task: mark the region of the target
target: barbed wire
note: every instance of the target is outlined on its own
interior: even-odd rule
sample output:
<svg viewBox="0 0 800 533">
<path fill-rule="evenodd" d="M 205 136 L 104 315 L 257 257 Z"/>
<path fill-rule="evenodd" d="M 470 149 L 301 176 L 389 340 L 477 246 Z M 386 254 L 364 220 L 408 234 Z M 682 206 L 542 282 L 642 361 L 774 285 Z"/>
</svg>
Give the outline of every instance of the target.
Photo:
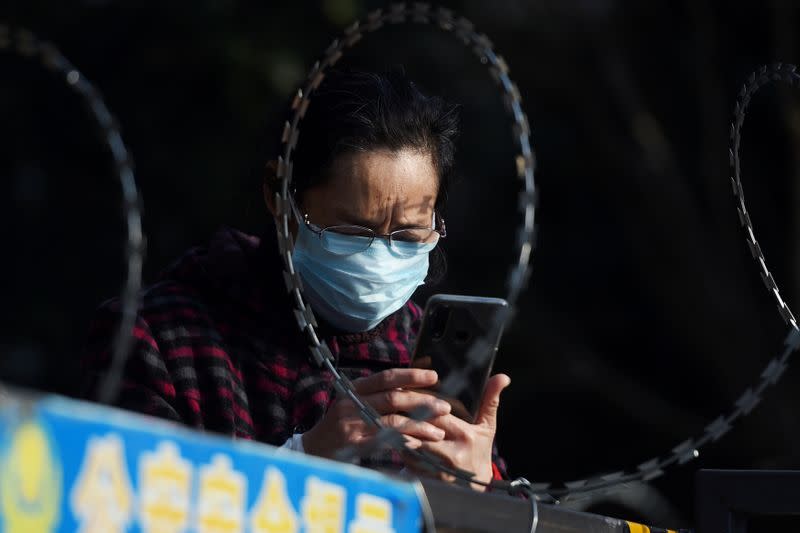
<svg viewBox="0 0 800 533">
<path fill-rule="evenodd" d="M 729 155 L 732 172 L 731 181 L 741 225 L 745 231 L 747 243 L 765 285 L 777 303 L 780 315 L 790 327 L 779 355 L 768 362 L 757 383 L 740 395 L 729 412 L 714 419 L 698 436 L 684 440 L 665 454 L 641 463 L 634 468 L 562 483 L 527 483 L 522 481 L 482 483 L 474 479 L 471 473 L 449 467 L 436 458 L 407 448 L 403 436 L 395 429 L 382 427 L 379 414 L 360 399 L 351 382 L 335 368 L 330 348 L 316 336 L 314 313 L 302 298 L 302 283 L 292 264 L 293 241 L 289 229 L 288 196 L 290 192 L 292 157 L 299 135 L 299 126 L 310 102 L 310 97 L 322 81 L 326 71 L 340 59 L 345 50 L 384 25 L 406 22 L 433 24 L 456 36 L 478 56 L 502 91 L 506 108 L 513 120 L 514 136 L 519 152 L 515 159 L 517 174 L 525 186 L 517 201 L 523 220 L 517 236 L 518 255 L 508 277 L 508 309 L 496 314 L 486 338 L 480 338 L 471 345 L 464 368 L 451 374 L 442 384 L 442 394 L 457 395 L 466 385 L 469 371 L 482 365 L 490 352 L 488 340 L 513 320 L 515 305 L 529 278 L 534 235 L 535 189 L 533 174 L 534 158 L 529 138 L 530 130 L 517 86 L 509 79 L 507 62 L 494 52 L 492 43 L 485 35 L 476 33 L 473 24 L 463 18 L 456 18 L 450 10 L 416 3 L 412 5 L 396 4 L 387 10 L 377 10 L 347 29 L 342 38 L 334 41 L 308 76 L 305 89 L 298 92 L 293 101 L 293 118 L 285 123 L 282 139 L 284 149 L 278 165 L 278 177 L 282 179 L 281 192 L 276 194 L 279 248 L 285 264 L 284 281 L 295 305 L 294 314 L 300 328 L 306 335 L 314 361 L 332 374 L 337 392 L 349 398 L 359 407 L 362 417 L 380 430 L 368 449 L 351 447 L 339 455 L 346 458 L 388 445 L 401 450 L 439 470 L 469 482 L 509 490 L 514 487 L 536 495 L 551 495 L 565 499 L 576 494 L 609 489 L 630 482 L 652 480 L 662 475 L 671 466 L 684 464 L 698 457 L 701 447 L 726 435 L 739 418 L 751 412 L 760 402 L 766 389 L 778 382 L 788 367 L 790 356 L 800 347 L 800 334 L 794 314 L 782 297 L 755 235 L 753 224 L 745 203 L 740 164 L 741 131 L 747 108 L 753 96 L 762 87 L 776 80 L 800 87 L 800 78 L 795 65 L 779 64 L 762 67 L 750 76 L 739 93 L 730 130 L 731 144 Z M 124 365 L 132 343 L 131 333 L 137 312 L 145 240 L 141 227 L 140 196 L 135 182 L 131 159 L 113 117 L 95 88 L 51 43 L 38 40 L 31 32 L 0 25 L 0 51 L 8 51 L 26 58 L 38 59 L 44 67 L 60 75 L 70 88 L 83 99 L 100 130 L 112 156 L 123 195 L 122 206 L 127 233 L 125 252 L 127 269 L 121 297 L 122 317 L 115 338 L 110 370 L 98 390 L 98 400 L 103 403 L 113 402 L 119 390 Z M 433 414 L 422 407 L 410 415 L 413 420 L 424 420 Z"/>
<path fill-rule="evenodd" d="M 756 239 L 751 218 L 746 207 L 743 188 L 741 180 L 740 150 L 741 142 L 741 130 L 744 122 L 746 110 L 754 94 L 762 87 L 774 81 L 780 81 L 793 86 L 800 86 L 800 75 L 796 72 L 797 66 L 789 64 L 777 63 L 769 66 L 765 65 L 750 75 L 738 94 L 738 98 L 734 108 L 734 117 L 730 127 L 730 138 L 729 163 L 732 170 L 731 182 L 734 196 L 738 202 L 737 210 L 742 227 L 745 231 L 746 240 L 751 253 L 759 268 L 762 280 L 778 306 L 779 312 L 784 321 L 794 329 L 798 329 L 796 320 L 788 305 L 781 296 L 778 286 L 769 270 L 762 250 Z"/>
<path fill-rule="evenodd" d="M 526 491 L 539 496 L 546 495 L 566 499 L 576 494 L 599 491 L 638 481 L 650 481 L 660 476 L 671 466 L 684 464 L 698 457 L 703 446 L 724 436 L 738 419 L 752 411 L 761 400 L 766 389 L 777 382 L 786 370 L 789 359 L 800 343 L 796 321 L 788 306 L 781 297 L 777 285 L 768 269 L 762 252 L 756 241 L 751 220 L 745 206 L 741 183 L 738 153 L 745 110 L 753 94 L 763 85 L 774 80 L 798 83 L 795 67 L 779 65 L 771 68 L 766 67 L 751 76 L 740 93 L 731 127 L 731 158 L 733 190 L 739 202 L 738 211 L 752 253 L 761 269 L 762 278 L 778 304 L 781 315 L 791 328 L 784 340 L 782 353 L 768 362 L 755 386 L 746 389 L 727 414 L 721 415 L 705 426 L 698 436 L 689 438 L 672 447 L 669 452 L 641 463 L 634 468 L 566 482 L 528 483 Z M 433 19 L 445 30 L 455 30 L 465 44 L 475 43 L 473 50 L 484 63 L 493 56 L 480 46 L 490 42 L 484 35 L 476 39 L 472 24 L 462 18 L 456 24 L 449 10 L 433 10 L 426 4 L 396 4 L 388 11 L 379 10 L 369 15 L 365 23 L 357 22 L 346 30 L 343 38 L 335 41 L 326 51 L 321 62 L 316 64 L 309 75 L 305 92 L 299 90 L 293 104 L 294 118 L 285 125 L 283 140 L 285 146 L 284 157 L 279 163 L 282 190 L 275 200 L 282 206 L 278 213 L 284 223 L 278 230 L 279 242 L 286 265 L 285 282 L 297 305 L 295 312 L 299 325 L 309 336 L 315 361 L 333 374 L 337 391 L 352 400 L 368 422 L 380 429 L 375 439 L 366 446 L 348 448 L 339 454 L 339 458 L 347 459 L 366 454 L 387 445 L 415 456 L 419 454 L 407 449 L 402 435 L 396 429 L 381 427 L 377 413 L 359 399 L 349 382 L 339 375 L 334 366 L 328 348 L 315 336 L 313 314 L 301 298 L 302 285 L 291 264 L 291 237 L 288 232 L 288 213 L 281 202 L 288 199 L 291 176 L 291 156 L 299 134 L 298 125 L 309 105 L 311 93 L 322 81 L 324 70 L 340 59 L 345 50 L 363 38 L 363 31 L 375 31 L 386 22 L 395 23 L 404 22 L 410 17 L 413 22 L 429 23 Z M 522 253 L 509 278 L 509 311 L 498 314 L 489 331 L 494 335 L 513 318 L 515 302 L 529 275 L 529 257 L 533 244 L 533 220 L 535 195 L 527 121 L 518 121 L 519 115 L 512 112 L 515 123 L 515 135 L 524 132 L 524 140 L 518 140 L 518 145 L 530 153 L 530 173 L 530 185 L 521 196 L 520 205 L 525 208 L 525 220 L 520 238 Z M 466 386 L 468 372 L 481 364 L 489 353 L 487 339 L 479 338 L 470 347 L 465 367 L 451 374 L 442 385 L 442 395 L 457 394 Z M 434 458 L 424 457 L 425 461 L 432 466 L 466 481 L 475 482 L 471 474 L 447 467 Z M 428 408 L 420 408 L 410 415 L 411 420 L 424 420 L 433 415 Z M 519 103 L 519 92 L 515 89 L 505 94 L 507 108 Z M 491 486 L 508 489 L 509 483 L 490 483 Z M 492 71 L 494 77 L 505 90 L 508 86 Z M 507 75 L 507 66 L 503 60 L 500 72 Z"/>
<path fill-rule="evenodd" d="M 145 240 L 141 223 L 141 197 L 136 185 L 131 156 L 122 139 L 118 125 L 96 89 L 61 53 L 52 43 L 40 40 L 31 32 L 25 29 L 14 29 L 0 23 L 0 52 L 10 52 L 27 59 L 36 60 L 46 69 L 56 74 L 76 94 L 81 98 L 97 126 L 114 162 L 114 167 L 122 192 L 122 213 L 127 235 L 125 245 L 126 276 L 121 293 L 121 319 L 115 334 L 109 370 L 97 389 L 97 401 L 106 404 L 113 403 L 118 395 L 125 364 L 133 342 L 132 330 L 136 319 L 145 247 Z"/>
<path fill-rule="evenodd" d="M 747 109 L 753 96 L 761 87 L 775 81 L 781 81 L 794 86 L 800 86 L 800 76 L 795 65 L 778 63 L 770 66 L 763 66 L 749 76 L 739 92 L 730 127 L 729 163 L 731 168 L 731 182 L 740 222 L 745 232 L 745 238 L 752 255 L 758 266 L 763 282 L 777 304 L 780 315 L 789 326 L 780 354 L 769 361 L 761 373 L 758 382 L 744 391 L 737 399 L 728 413 L 721 415 L 708 424 L 697 437 L 687 439 L 672 448 L 668 453 L 641 463 L 631 471 L 620 471 L 561 484 L 547 483 L 531 483 L 531 490 L 536 493 L 545 493 L 566 499 L 573 494 L 599 491 L 627 483 L 639 481 L 649 481 L 662 475 L 669 466 L 684 464 L 698 457 L 702 446 L 718 440 L 732 429 L 734 423 L 740 418 L 748 414 L 762 401 L 764 392 L 779 381 L 788 367 L 790 357 L 800 346 L 800 333 L 793 313 L 781 295 L 778 286 L 769 270 L 762 250 L 757 241 L 752 221 L 747 209 L 742 185 L 740 159 L 741 133 Z"/>
<path fill-rule="evenodd" d="M 431 455 L 407 448 L 402 433 L 381 424 L 379 414 L 359 397 L 349 380 L 338 372 L 327 344 L 318 338 L 316 331 L 317 324 L 312 310 L 302 297 L 302 282 L 294 267 L 292 259 L 293 241 L 289 228 L 291 183 L 293 162 L 292 157 L 298 140 L 301 122 L 311 102 L 313 93 L 323 81 L 327 70 L 337 63 L 347 49 L 351 48 L 367 34 L 374 32 L 385 25 L 408 22 L 431 25 L 455 36 L 477 56 L 501 90 L 505 107 L 513 121 L 513 137 L 517 145 L 515 164 L 517 175 L 524 185 L 518 197 L 518 207 L 523 218 L 517 237 L 517 259 L 509 274 L 506 297 L 508 308 L 495 314 L 486 336 L 493 339 L 512 318 L 514 306 L 527 283 L 534 236 L 535 190 L 533 167 L 534 163 L 528 119 L 521 106 L 521 96 L 515 83 L 510 79 L 508 66 L 503 58 L 494 51 L 493 45 L 487 36 L 476 32 L 472 23 L 463 17 L 456 17 L 450 9 L 432 7 L 425 3 L 397 3 L 386 9 L 378 9 L 347 28 L 341 38 L 334 40 L 311 70 L 304 87 L 297 92 L 292 103 L 292 117 L 285 123 L 282 136 L 283 156 L 279 158 L 276 175 L 281 181 L 281 190 L 275 196 L 278 242 L 285 266 L 284 281 L 295 305 L 294 313 L 299 327 L 306 335 L 314 361 L 333 375 L 335 389 L 341 396 L 349 398 L 357 407 L 363 419 L 379 430 L 369 447 L 350 447 L 340 451 L 338 458 L 348 460 L 387 446 L 400 450 L 436 469 L 470 482 L 483 484 L 473 479 L 473 474 L 449 467 Z M 441 385 L 440 392 L 445 395 L 457 396 L 467 384 L 469 371 L 483 364 L 493 351 L 485 338 L 474 341 L 467 353 L 467 364 L 456 372 L 452 372 Z M 424 420 L 432 415 L 429 409 L 421 408 L 410 414 L 411 419 Z"/>
</svg>

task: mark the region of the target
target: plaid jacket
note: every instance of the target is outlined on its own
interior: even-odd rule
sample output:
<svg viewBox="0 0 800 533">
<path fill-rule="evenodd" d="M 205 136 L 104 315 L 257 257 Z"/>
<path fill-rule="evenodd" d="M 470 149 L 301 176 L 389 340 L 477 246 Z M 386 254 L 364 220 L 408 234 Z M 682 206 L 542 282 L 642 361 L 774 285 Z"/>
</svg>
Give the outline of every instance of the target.
<svg viewBox="0 0 800 533">
<path fill-rule="evenodd" d="M 208 247 L 192 249 L 162 274 L 156 283 L 144 290 L 133 334 L 135 339 L 117 402 L 119 407 L 180 422 L 195 428 L 276 445 L 282 445 L 292 434 L 307 431 L 322 417 L 333 396 L 331 375 L 311 362 L 308 349 L 290 311 L 291 303 L 281 279 L 282 265 L 273 239 L 260 239 L 228 228 L 215 233 Z M 327 341 L 340 371 L 352 379 L 385 369 L 408 366 L 422 311 L 411 301 L 368 333 L 342 334 L 321 323 L 318 334 Z M 120 312 L 120 302 L 114 298 L 100 306 L 91 325 L 83 365 L 85 379 L 81 395 L 90 398 L 107 369 Z M 401 464 L 397 454 L 390 454 L 371 464 L 381 466 Z M 499 458 L 495 462 L 496 477 L 503 475 L 504 468 Z"/>
</svg>

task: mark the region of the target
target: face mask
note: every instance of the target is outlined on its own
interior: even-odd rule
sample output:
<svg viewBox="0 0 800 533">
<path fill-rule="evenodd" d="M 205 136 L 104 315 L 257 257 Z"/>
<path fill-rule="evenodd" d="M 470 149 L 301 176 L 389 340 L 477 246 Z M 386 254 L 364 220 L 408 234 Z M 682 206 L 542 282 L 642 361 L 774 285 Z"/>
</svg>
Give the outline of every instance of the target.
<svg viewBox="0 0 800 533">
<path fill-rule="evenodd" d="M 292 259 L 296 270 L 301 276 L 304 287 L 304 294 L 314 310 L 333 325 L 343 330 L 355 332 L 372 329 L 385 318 L 405 305 L 417 287 L 423 284 L 429 265 L 428 255 L 436 244 L 395 241 L 390 245 L 388 240 L 376 237 L 367 249 L 356 253 L 351 253 L 353 249 L 361 249 L 364 237 L 337 234 L 326 231 L 326 250 L 322 245 L 320 237 L 309 229 L 304 222 L 300 221 Z"/>
</svg>

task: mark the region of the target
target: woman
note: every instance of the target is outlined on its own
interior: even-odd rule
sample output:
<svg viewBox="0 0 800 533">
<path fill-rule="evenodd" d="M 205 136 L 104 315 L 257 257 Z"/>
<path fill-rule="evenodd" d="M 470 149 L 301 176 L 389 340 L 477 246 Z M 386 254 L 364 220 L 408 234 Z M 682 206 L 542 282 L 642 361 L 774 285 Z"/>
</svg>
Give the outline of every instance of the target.
<svg viewBox="0 0 800 533">
<path fill-rule="evenodd" d="M 293 262 L 303 281 L 304 293 L 320 321 L 319 336 L 328 342 L 339 369 L 353 379 L 357 392 L 382 415 L 382 422 L 403 432 L 411 446 L 431 452 L 451 466 L 474 472 L 480 482 L 502 477 L 502 467 L 492 454 L 500 392 L 510 383 L 507 375 L 496 375 L 490 379 L 476 423 L 470 424 L 450 414 L 450 405 L 421 390 L 438 382 L 434 371 L 408 368 L 421 311 L 409 298 L 429 274 L 429 256 L 437 271 L 442 263 L 437 241 L 445 234 L 441 213 L 453 169 L 458 120 L 456 108 L 437 98 L 424 96 L 400 71 L 384 75 L 338 71 L 327 75 L 304 119 L 295 157 L 292 202 Z M 162 274 L 159 281 L 145 290 L 134 333 L 135 342 L 118 400 L 119 406 L 239 438 L 254 439 L 328 458 L 347 445 L 366 443 L 375 432 L 360 419 L 351 401 L 333 396 L 331 376 L 311 363 L 307 347 L 293 317 L 274 237 L 256 238 L 228 228 L 216 234 L 207 249 L 193 249 Z M 87 395 L 93 391 L 108 367 L 114 330 L 119 318 L 119 302 L 113 299 L 101 306 L 91 329 L 86 359 Z M 421 405 L 430 406 L 436 416 L 427 422 L 411 422 L 404 414 Z M 264 182 L 264 200 L 274 216 L 273 196 L 279 184 L 271 173 Z M 373 458 L 375 466 L 402 466 L 401 456 Z"/>
</svg>

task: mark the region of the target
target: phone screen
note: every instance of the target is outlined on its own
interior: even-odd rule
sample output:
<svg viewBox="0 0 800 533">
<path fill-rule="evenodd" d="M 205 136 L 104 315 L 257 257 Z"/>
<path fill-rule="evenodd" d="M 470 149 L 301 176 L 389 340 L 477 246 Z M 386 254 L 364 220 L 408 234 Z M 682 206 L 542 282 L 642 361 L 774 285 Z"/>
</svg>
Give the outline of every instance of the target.
<svg viewBox="0 0 800 533">
<path fill-rule="evenodd" d="M 426 307 L 411 366 L 432 369 L 438 373 L 440 385 L 455 371 L 463 371 L 468 365 L 472 365 L 471 370 L 464 375 L 466 379 L 459 394 L 454 397 L 446 397 L 438 386 L 431 391 L 452 404 L 452 413 L 470 422 L 474 422 L 493 363 L 500 337 L 500 332 L 488 341 L 484 353 L 479 354 L 480 364 L 468 361 L 470 349 L 475 341 L 489 333 L 495 314 L 508 304 L 502 299 L 458 296 L 454 295 L 434 295 Z"/>
</svg>

